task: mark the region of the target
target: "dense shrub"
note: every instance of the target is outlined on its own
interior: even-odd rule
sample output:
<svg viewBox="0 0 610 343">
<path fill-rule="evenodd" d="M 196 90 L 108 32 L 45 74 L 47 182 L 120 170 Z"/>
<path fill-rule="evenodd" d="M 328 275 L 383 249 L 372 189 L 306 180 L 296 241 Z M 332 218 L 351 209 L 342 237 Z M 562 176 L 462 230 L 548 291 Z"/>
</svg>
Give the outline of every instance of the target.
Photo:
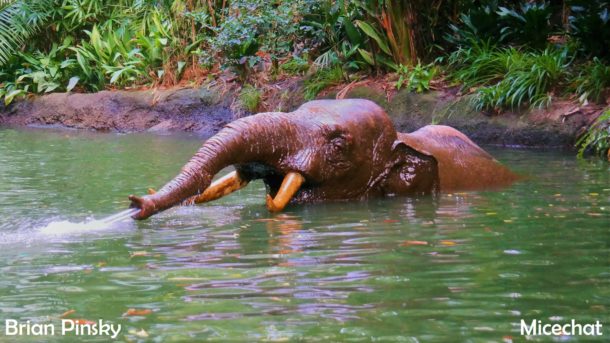
<svg viewBox="0 0 610 343">
<path fill-rule="evenodd" d="M 396 88 L 399 89 L 404 86 L 409 91 L 414 91 L 418 93 L 430 90 L 431 82 L 438 73 L 438 69 L 434 64 L 424 65 L 419 63 L 413 67 L 411 67 L 400 65 L 397 72 L 399 77 L 398 81 L 396 83 Z"/>
<path fill-rule="evenodd" d="M 261 0 L 239 0 L 231 2 L 226 19 L 214 30 L 214 35 L 208 38 L 209 52 L 203 56 L 209 64 L 215 58 L 219 58 L 225 66 L 237 67 L 243 75 L 261 61 L 261 56 L 256 53 L 263 50 L 272 60 L 288 55 L 293 49 L 293 45 L 300 30 L 299 19 L 308 8 L 306 3 L 302 1 L 282 1 L 277 3 Z"/>
<path fill-rule="evenodd" d="M 477 87 L 475 100 L 476 107 L 480 110 L 493 110 L 497 112 L 507 108 L 517 108 L 527 103 L 532 107 L 541 107 L 549 105 L 554 95 L 568 79 L 567 67 L 571 64 L 571 59 L 566 50 L 548 49 L 540 53 L 536 52 L 523 52 L 514 48 L 499 49 L 487 44 L 481 44 L 469 49 L 460 49 L 450 56 L 450 62 L 453 68 L 452 73 L 453 79 L 462 83 L 466 89 Z"/>
</svg>

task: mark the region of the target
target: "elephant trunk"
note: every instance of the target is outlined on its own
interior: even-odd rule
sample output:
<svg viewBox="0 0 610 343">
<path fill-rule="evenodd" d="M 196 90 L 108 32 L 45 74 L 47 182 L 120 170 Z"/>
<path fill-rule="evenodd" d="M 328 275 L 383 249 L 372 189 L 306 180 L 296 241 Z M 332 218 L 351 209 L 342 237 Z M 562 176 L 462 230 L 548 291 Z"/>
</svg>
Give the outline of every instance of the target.
<svg viewBox="0 0 610 343">
<path fill-rule="evenodd" d="M 252 162 L 262 162 L 277 160 L 278 155 L 285 154 L 292 150 L 290 144 L 286 142 L 285 136 L 294 136 L 296 132 L 293 125 L 287 120 L 282 120 L 283 116 L 276 113 L 262 113 L 257 115 L 240 119 L 228 125 L 211 138 L 207 140 L 176 177 L 161 188 L 157 193 L 141 197 L 129 196 L 132 203 L 131 207 L 141 208 L 140 212 L 133 217 L 137 219 L 143 219 L 178 204 L 192 196 L 202 193 L 210 184 L 214 175 L 224 168 L 230 165 Z"/>
</svg>

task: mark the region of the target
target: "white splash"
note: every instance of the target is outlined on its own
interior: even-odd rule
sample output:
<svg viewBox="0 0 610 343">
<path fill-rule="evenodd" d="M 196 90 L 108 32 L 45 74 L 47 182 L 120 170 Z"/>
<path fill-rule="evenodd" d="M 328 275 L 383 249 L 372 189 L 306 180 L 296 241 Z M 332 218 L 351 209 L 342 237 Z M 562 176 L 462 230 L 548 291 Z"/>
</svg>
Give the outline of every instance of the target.
<svg viewBox="0 0 610 343">
<path fill-rule="evenodd" d="M 62 235 L 78 233 L 87 233 L 103 231 L 110 228 L 115 224 L 129 218 L 140 210 L 137 209 L 129 209 L 100 220 L 90 220 L 81 222 L 59 221 L 55 221 L 40 229 L 39 232 L 46 235 Z"/>
<path fill-rule="evenodd" d="M 101 231 L 113 225 L 99 220 L 92 220 L 90 221 L 81 222 L 59 221 L 55 221 L 48 224 L 47 226 L 40 229 L 40 233 L 47 235 L 60 235 L 71 234 L 81 232 Z"/>
</svg>

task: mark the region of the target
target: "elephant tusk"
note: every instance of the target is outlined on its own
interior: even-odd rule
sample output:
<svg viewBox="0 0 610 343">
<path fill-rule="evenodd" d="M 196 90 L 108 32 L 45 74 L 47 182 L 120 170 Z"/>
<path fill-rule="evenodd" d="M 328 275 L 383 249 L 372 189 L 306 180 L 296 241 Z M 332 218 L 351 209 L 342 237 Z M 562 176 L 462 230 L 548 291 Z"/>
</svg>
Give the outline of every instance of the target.
<svg viewBox="0 0 610 343">
<path fill-rule="evenodd" d="M 248 181 L 241 178 L 237 171 L 233 171 L 212 183 L 203 193 L 192 197 L 184 201 L 183 204 L 186 205 L 197 204 L 211 201 L 220 198 L 244 187 L 248 184 Z"/>
<path fill-rule="evenodd" d="M 148 188 L 147 193 L 147 194 L 152 195 L 156 193 L 156 190 L 152 188 Z"/>
<path fill-rule="evenodd" d="M 299 189 L 306 179 L 298 172 L 289 172 L 284 178 L 279 190 L 276 195 L 274 200 L 268 193 L 266 199 L 266 204 L 269 211 L 273 212 L 277 212 L 282 211 L 294 195 Z"/>
</svg>

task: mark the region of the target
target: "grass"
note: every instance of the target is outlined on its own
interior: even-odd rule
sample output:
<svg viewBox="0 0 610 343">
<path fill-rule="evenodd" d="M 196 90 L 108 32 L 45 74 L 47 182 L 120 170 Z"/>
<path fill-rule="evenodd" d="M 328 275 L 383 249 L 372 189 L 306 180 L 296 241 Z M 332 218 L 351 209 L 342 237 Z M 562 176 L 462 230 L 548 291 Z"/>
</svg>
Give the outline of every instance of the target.
<svg viewBox="0 0 610 343">
<path fill-rule="evenodd" d="M 340 66 L 335 66 L 333 67 L 319 69 L 310 77 L 305 80 L 304 85 L 304 96 L 305 100 L 311 100 L 315 98 L 321 91 L 328 87 L 339 84 L 343 81 L 343 72 Z"/>
<path fill-rule="evenodd" d="M 451 76 L 454 81 L 462 84 L 462 89 L 469 89 L 473 87 L 486 86 L 494 84 L 499 80 L 503 78 L 508 71 L 511 60 L 519 57 L 516 50 L 510 49 L 501 50 L 486 42 L 473 42 L 471 46 L 467 48 L 460 48 L 449 55 L 448 62 L 448 67 L 451 72 Z"/>
<path fill-rule="evenodd" d="M 579 98 L 582 103 L 586 103 L 590 100 L 597 102 L 603 101 L 604 92 L 610 85 L 610 66 L 605 64 L 597 58 L 594 58 L 591 62 L 585 64 L 581 72 L 574 79 L 574 84 L 576 92 L 579 96 Z"/>
<path fill-rule="evenodd" d="M 527 104 L 532 108 L 548 106 L 552 100 L 554 95 L 569 78 L 569 72 L 568 68 L 571 63 L 571 59 L 565 50 L 549 48 L 541 52 L 523 52 L 514 48 L 499 49 L 487 44 L 474 44 L 470 49 L 460 49 L 452 54 L 449 59 L 452 79 L 463 84 L 462 88 L 469 90 L 476 87 L 475 105 L 478 110 L 492 110 L 499 112 L 504 109 L 515 109 Z"/>
<path fill-rule="evenodd" d="M 280 70 L 290 75 L 300 75 L 306 72 L 309 68 L 309 62 L 305 59 L 295 56 L 286 62 L 280 65 Z"/>
<path fill-rule="evenodd" d="M 245 84 L 242 88 L 239 94 L 239 101 L 242 107 L 246 110 L 250 112 L 256 112 L 261 102 L 262 98 L 262 92 L 254 86 L 249 84 Z"/>
<path fill-rule="evenodd" d="M 610 162 L 610 109 L 608 109 L 592 124 L 584 135 L 580 137 L 576 144 L 579 147 L 578 156 L 582 158 L 586 151 L 591 151 L 601 156 L 605 155 Z"/>
</svg>

